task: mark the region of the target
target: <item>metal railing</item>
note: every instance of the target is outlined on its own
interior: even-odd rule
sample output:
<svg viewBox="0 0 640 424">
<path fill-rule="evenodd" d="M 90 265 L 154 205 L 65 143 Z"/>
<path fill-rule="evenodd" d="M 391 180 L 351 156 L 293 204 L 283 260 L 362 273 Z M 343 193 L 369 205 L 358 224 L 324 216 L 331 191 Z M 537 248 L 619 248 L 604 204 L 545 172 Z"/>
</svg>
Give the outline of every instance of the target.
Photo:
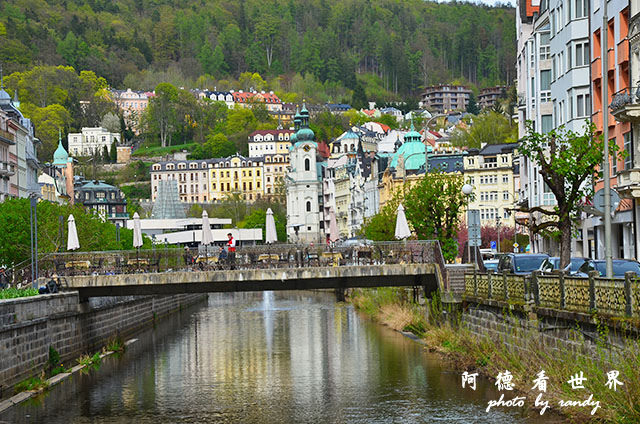
<svg viewBox="0 0 640 424">
<path fill-rule="evenodd" d="M 149 272 L 166 272 L 212 270 L 315 267 L 357 265 L 361 266 L 391 264 L 426 263 L 436 264 L 440 270 L 440 275 L 446 280 L 444 260 L 438 241 L 408 241 L 404 242 L 368 242 L 353 246 L 340 246 L 285 244 L 246 246 L 238 247 L 235 253 L 235 258 L 220 246 L 213 246 L 194 248 L 159 248 L 140 250 L 97 252 L 72 252 L 51 254 L 40 261 L 39 267 L 41 276 L 92 275 L 119 274 Z"/>
<path fill-rule="evenodd" d="M 530 275 L 523 275 L 488 273 L 465 273 L 465 295 L 472 298 L 497 300 L 518 304 L 531 304 L 541 308 L 558 309 L 589 314 L 595 312 L 605 315 L 620 317 L 640 317 L 640 283 L 634 273 L 627 273 L 624 278 L 600 278 L 597 271 L 590 273 L 589 277 L 578 277 L 560 273 L 544 274 L 536 271 Z"/>
<path fill-rule="evenodd" d="M 631 87 L 622 89 L 616 92 L 612 96 L 612 100 L 608 107 L 611 111 L 615 111 L 627 105 L 632 104 L 636 104 L 640 103 L 640 81 L 638 85 L 635 90 Z"/>
</svg>

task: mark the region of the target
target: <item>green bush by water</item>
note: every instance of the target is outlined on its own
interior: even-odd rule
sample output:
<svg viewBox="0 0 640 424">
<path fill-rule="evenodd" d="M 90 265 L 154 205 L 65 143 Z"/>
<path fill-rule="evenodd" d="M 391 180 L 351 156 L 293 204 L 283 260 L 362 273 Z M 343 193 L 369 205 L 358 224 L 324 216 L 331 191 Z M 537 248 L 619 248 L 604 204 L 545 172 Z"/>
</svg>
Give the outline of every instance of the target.
<svg viewBox="0 0 640 424">
<path fill-rule="evenodd" d="M 0 291 L 0 299 L 8 299 L 34 296 L 39 294 L 37 289 L 31 288 L 19 289 L 15 288 L 7 288 Z"/>
</svg>

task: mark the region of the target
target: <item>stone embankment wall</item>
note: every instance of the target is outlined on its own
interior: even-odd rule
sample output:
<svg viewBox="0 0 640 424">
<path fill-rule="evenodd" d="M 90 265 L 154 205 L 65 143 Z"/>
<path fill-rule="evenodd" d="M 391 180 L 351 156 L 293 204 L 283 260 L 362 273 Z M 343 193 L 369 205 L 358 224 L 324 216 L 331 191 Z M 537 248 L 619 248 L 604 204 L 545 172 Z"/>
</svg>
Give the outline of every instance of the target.
<svg viewBox="0 0 640 424">
<path fill-rule="evenodd" d="M 639 330 L 633 325 L 601 316 L 531 307 L 484 299 L 480 301 L 471 301 L 463 302 L 461 318 L 461 324 L 477 337 L 487 337 L 505 344 L 514 349 L 532 351 L 542 348 L 548 353 L 559 350 L 570 350 L 578 354 L 590 354 L 595 350 L 598 343 L 602 346 L 614 347 L 624 349 L 629 339 L 638 340 Z"/>
<path fill-rule="evenodd" d="M 154 322 L 158 318 L 205 299 L 207 295 L 199 294 L 184 294 L 168 296 L 148 296 L 105 298 L 93 298 L 88 302 L 80 303 L 76 292 L 6 300 L 0 300 L 0 396 L 6 395 L 15 383 L 31 375 L 38 373 L 48 361 L 49 347 L 56 349 L 60 354 L 63 363 L 86 353 L 93 353 L 116 336 L 126 338 Z"/>
</svg>

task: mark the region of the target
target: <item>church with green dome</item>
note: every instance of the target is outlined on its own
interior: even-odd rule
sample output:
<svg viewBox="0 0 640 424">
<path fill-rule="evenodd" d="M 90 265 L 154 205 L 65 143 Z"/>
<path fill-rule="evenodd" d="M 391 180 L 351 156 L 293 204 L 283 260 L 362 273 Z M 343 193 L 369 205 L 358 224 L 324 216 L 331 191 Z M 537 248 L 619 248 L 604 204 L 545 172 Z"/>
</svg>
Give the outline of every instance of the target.
<svg viewBox="0 0 640 424">
<path fill-rule="evenodd" d="M 322 213 L 322 180 L 326 164 L 318 149 L 318 144 L 315 140 L 315 133 L 309 127 L 310 113 L 304 103 L 302 109 L 296 111 L 294 119 L 294 133 L 290 138 L 291 145 L 289 149 L 290 168 L 285 178 L 287 195 L 287 232 L 288 240 L 294 242 L 318 242 L 322 239 L 324 232 L 321 224 L 323 220 Z"/>
</svg>

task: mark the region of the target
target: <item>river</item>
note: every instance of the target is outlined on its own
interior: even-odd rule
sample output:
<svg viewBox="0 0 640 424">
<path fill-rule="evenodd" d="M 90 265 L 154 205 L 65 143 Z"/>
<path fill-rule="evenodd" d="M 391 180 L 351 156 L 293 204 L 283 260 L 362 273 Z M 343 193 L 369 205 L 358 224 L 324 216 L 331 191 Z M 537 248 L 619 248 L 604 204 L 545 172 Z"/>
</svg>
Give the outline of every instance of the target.
<svg viewBox="0 0 640 424">
<path fill-rule="evenodd" d="M 160 321 L 156 327 L 140 334 L 121 357 L 105 359 L 97 370 L 78 374 L 51 389 L 47 394 L 13 408 L 0 415 L 0 422 L 61 424 L 76 423 L 316 423 L 525 423 L 537 422 L 520 417 L 519 410 L 495 409 L 485 412 L 488 400 L 500 398 L 490 381 L 478 379 L 476 391 L 461 388 L 461 376 L 416 342 L 364 318 L 348 304 L 337 303 L 332 295 L 325 293 L 293 292 L 213 294 L 200 305 Z"/>
</svg>

